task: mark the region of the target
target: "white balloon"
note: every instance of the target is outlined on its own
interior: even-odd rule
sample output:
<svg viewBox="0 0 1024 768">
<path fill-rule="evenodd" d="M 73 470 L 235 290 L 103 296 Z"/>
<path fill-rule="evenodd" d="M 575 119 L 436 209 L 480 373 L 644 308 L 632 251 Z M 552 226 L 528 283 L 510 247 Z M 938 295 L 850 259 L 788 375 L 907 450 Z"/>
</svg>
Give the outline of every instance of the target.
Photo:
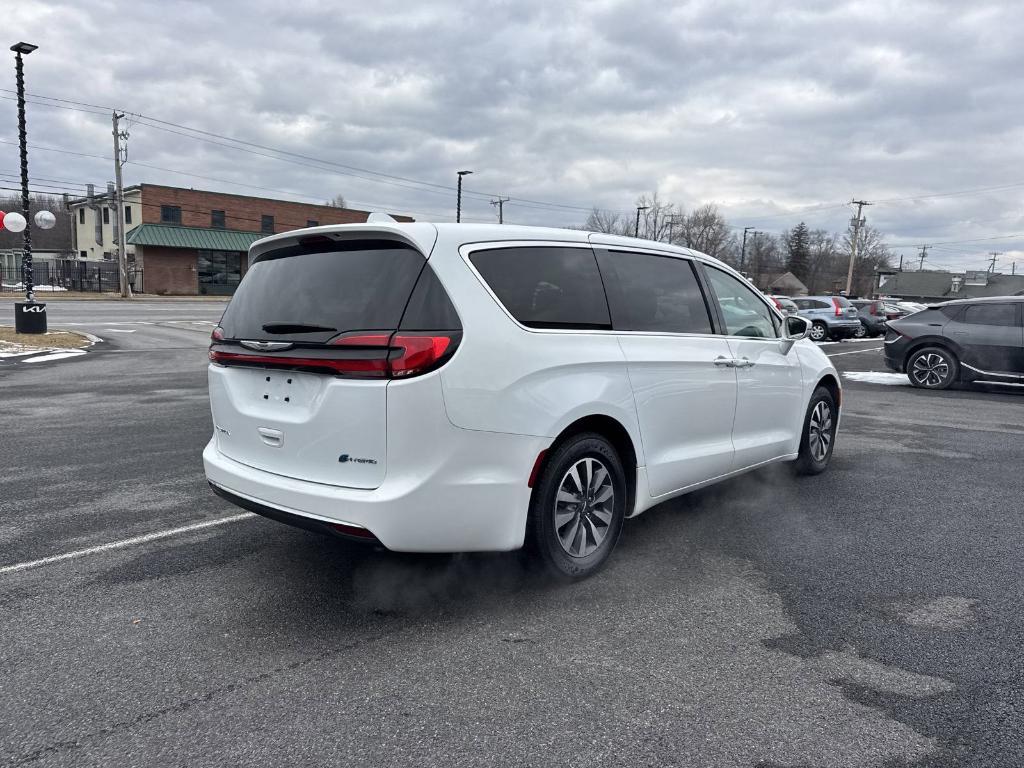
<svg viewBox="0 0 1024 768">
<path fill-rule="evenodd" d="M 56 223 L 56 217 L 52 212 L 45 210 L 41 210 L 35 214 L 34 219 L 36 226 L 44 230 L 52 229 Z"/>
<path fill-rule="evenodd" d="M 22 214 L 15 212 L 10 212 L 5 215 L 3 222 L 5 229 L 15 233 L 22 232 L 25 228 L 27 223 L 26 220 Z"/>
</svg>

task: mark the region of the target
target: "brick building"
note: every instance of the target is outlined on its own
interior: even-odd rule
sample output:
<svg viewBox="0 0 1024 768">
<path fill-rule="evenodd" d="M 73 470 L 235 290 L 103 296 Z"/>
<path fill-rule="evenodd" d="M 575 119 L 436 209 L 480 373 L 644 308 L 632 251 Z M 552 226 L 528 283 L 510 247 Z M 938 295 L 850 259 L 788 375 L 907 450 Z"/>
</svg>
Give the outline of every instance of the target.
<svg viewBox="0 0 1024 768">
<path fill-rule="evenodd" d="M 131 219 L 126 222 L 127 252 L 137 268 L 142 270 L 144 292 L 165 295 L 226 295 L 232 293 L 247 269 L 247 250 L 252 243 L 269 234 L 319 225 L 365 222 L 369 212 L 344 208 L 156 185 L 143 184 L 131 188 Z M 78 228 L 75 247 L 85 252 L 84 243 L 97 239 L 110 243 L 113 233 L 104 233 L 103 225 L 110 219 L 99 219 L 109 201 L 87 197 L 69 202 Z M 115 240 L 102 251 L 105 258 L 117 258 Z M 394 216 L 398 221 L 412 221 L 410 217 Z"/>
</svg>

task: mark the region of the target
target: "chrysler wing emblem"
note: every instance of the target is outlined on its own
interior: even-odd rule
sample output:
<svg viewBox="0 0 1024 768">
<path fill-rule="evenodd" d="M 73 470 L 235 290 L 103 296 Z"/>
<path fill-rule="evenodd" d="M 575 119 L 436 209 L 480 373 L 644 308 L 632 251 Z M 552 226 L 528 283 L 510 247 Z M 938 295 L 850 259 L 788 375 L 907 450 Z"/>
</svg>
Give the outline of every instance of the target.
<svg viewBox="0 0 1024 768">
<path fill-rule="evenodd" d="M 294 344 L 287 342 L 257 341 L 255 340 L 244 340 L 240 342 L 242 346 L 252 350 L 265 352 L 270 351 L 279 351 L 291 348 Z"/>
</svg>

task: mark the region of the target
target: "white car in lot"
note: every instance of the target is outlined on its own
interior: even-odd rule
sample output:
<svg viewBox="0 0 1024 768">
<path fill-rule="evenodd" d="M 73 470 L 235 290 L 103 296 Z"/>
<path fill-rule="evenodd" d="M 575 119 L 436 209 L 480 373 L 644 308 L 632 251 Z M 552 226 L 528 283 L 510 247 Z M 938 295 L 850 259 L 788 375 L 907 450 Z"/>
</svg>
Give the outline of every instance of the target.
<svg viewBox="0 0 1024 768">
<path fill-rule="evenodd" d="M 677 495 L 772 462 L 791 461 L 805 474 L 825 470 L 834 447 L 841 402 L 840 378 L 826 356 L 807 340 L 808 321 L 782 315 L 738 273 L 709 256 L 661 243 L 568 230 L 499 226 L 385 222 L 321 227 L 270 236 L 252 245 L 247 273 L 213 333 L 208 377 L 215 434 L 203 453 L 206 475 L 215 492 L 243 508 L 302 527 L 375 541 L 392 550 L 426 552 L 530 549 L 555 575 L 577 579 L 599 569 L 615 546 L 624 520 Z"/>
</svg>

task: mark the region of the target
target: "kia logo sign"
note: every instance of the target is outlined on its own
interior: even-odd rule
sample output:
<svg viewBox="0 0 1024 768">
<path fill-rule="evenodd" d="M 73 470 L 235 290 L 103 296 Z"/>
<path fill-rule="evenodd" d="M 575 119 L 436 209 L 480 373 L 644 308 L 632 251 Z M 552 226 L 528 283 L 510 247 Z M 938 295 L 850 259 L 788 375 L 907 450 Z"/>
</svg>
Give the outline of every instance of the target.
<svg viewBox="0 0 1024 768">
<path fill-rule="evenodd" d="M 32 305 L 30 306 L 22 306 L 22 312 L 32 312 L 41 313 L 45 311 L 44 305 Z"/>
</svg>

